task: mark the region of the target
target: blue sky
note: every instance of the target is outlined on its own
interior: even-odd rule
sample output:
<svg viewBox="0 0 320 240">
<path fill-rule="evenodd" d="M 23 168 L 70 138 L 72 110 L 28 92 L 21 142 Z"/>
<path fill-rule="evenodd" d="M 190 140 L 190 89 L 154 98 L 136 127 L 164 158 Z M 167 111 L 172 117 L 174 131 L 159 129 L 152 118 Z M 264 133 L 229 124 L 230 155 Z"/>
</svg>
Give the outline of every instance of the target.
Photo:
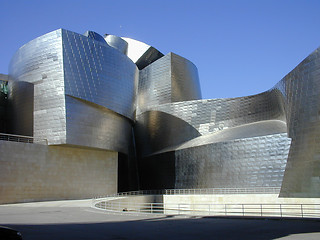
<svg viewBox="0 0 320 240">
<path fill-rule="evenodd" d="M 8 73 L 8 65 L 12 56 L 17 49 L 32 39 L 59 28 L 64 28 L 79 33 L 83 33 L 87 30 L 95 31 L 101 34 L 107 33 L 137 39 L 155 47 L 163 53 L 174 52 L 192 61 L 198 68 L 203 98 L 220 98 L 246 96 L 266 91 L 272 87 L 313 51 L 320 46 L 320 0 L 224 0 L 219 1 L 211 0 L 163 0 L 159 1 L 147 0 L 92 0 L 88 1 L 76 0 L 56 0 L 52 1 L 40 0 L 0 0 L 1 13 L 0 18 L 0 45 L 1 49 L 0 68 L 0 73 Z"/>
</svg>

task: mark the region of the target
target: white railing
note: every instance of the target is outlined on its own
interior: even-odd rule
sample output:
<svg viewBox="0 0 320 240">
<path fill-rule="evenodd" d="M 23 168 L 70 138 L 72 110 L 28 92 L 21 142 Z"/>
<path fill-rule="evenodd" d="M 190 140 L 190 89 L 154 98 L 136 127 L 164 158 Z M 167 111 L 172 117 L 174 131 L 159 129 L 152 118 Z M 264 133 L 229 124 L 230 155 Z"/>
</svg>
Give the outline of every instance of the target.
<svg viewBox="0 0 320 240">
<path fill-rule="evenodd" d="M 150 195 L 161 195 L 166 194 L 166 190 L 138 190 L 140 191 L 135 191 L 123 192 L 112 194 L 104 196 L 95 197 L 94 199 L 108 198 L 115 197 L 126 197 L 133 196 Z"/>
<path fill-rule="evenodd" d="M 117 193 L 109 195 L 96 197 L 97 198 L 120 197 L 130 196 L 145 195 L 185 195 L 208 194 L 265 194 L 279 194 L 280 192 L 280 187 L 261 187 L 257 188 L 219 188 L 197 189 L 174 189 L 152 190 L 145 190 L 133 191 Z"/>
<path fill-rule="evenodd" d="M 123 202 L 112 199 L 111 201 L 105 200 L 106 201 L 93 202 L 93 207 L 110 211 L 123 212 L 146 213 L 155 214 L 178 215 L 190 215 L 213 216 L 240 216 L 244 217 L 248 216 L 253 217 L 277 217 L 314 218 L 320 218 L 320 204 L 198 204 L 176 203 L 145 203 Z"/>
<path fill-rule="evenodd" d="M 34 143 L 47 145 L 47 140 L 45 139 L 36 138 L 29 136 L 18 135 L 10 134 L 0 133 L 0 140 L 5 141 L 21 142 L 26 143 Z"/>
<path fill-rule="evenodd" d="M 287 217 L 310 218 L 320 218 L 320 204 L 245 204 L 216 204 L 212 203 L 200 204 L 176 203 L 159 203 L 155 202 L 151 203 L 140 203 L 135 200 L 129 198 L 134 196 L 153 195 L 206 194 L 278 194 L 281 188 L 273 187 L 266 187 L 264 188 L 226 188 L 204 189 L 177 189 L 155 190 L 133 191 L 120 193 L 92 199 L 92 207 L 109 211 L 126 212 L 134 212 L 158 214 L 187 215 L 220 216 L 241 216 L 274 217 Z"/>
</svg>

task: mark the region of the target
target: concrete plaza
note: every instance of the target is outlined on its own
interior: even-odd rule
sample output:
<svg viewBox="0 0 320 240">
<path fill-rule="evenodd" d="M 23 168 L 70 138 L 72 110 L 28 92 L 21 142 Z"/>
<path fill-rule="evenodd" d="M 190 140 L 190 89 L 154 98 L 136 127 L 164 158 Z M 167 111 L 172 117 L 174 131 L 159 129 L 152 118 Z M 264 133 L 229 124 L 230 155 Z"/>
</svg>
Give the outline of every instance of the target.
<svg viewBox="0 0 320 240">
<path fill-rule="evenodd" d="M 320 239 L 320 221 L 314 220 L 280 219 L 225 218 L 181 216 L 176 216 L 124 213 L 112 213 L 90 208 L 90 200 L 81 200 L 77 201 L 63 201 L 0 205 L 0 225 L 10 227 L 20 231 L 24 240 L 51 239 L 152 239 L 261 239 Z"/>
</svg>

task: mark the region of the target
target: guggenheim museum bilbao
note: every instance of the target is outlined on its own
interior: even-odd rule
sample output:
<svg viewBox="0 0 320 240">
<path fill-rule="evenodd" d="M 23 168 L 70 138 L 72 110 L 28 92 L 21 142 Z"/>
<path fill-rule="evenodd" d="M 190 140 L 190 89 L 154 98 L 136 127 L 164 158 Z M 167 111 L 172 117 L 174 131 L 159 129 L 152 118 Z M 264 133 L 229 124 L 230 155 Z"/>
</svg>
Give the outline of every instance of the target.
<svg viewBox="0 0 320 240">
<path fill-rule="evenodd" d="M 239 188 L 261 188 L 274 187 L 279 188 L 279 197 L 320 197 L 320 48 L 314 51 L 271 89 L 259 94 L 245 97 L 221 99 L 202 99 L 196 65 L 175 53 L 163 54 L 153 47 L 139 41 L 107 34 L 103 36 L 91 31 L 82 34 L 60 29 L 39 37 L 22 46 L 15 54 L 10 62 L 8 75 L 1 75 L 3 88 L 0 101 L 1 110 L 0 173 L 0 203 L 56 199 L 68 199 L 85 198 L 131 190 L 170 189 Z"/>
</svg>

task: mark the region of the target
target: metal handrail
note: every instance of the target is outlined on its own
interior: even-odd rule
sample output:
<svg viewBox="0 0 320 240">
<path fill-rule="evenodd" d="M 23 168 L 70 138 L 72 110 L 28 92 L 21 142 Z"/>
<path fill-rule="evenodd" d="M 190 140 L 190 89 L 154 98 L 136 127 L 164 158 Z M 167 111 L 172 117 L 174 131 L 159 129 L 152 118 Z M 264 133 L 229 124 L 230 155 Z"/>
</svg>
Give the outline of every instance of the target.
<svg viewBox="0 0 320 240">
<path fill-rule="evenodd" d="M 279 194 L 280 190 L 280 187 L 259 187 L 255 188 L 218 188 L 196 189 L 174 189 L 152 190 L 142 190 L 136 191 L 122 192 L 104 196 L 96 197 L 95 198 L 121 197 L 127 196 L 144 195 L 181 195 L 208 194 L 264 194 L 262 193 L 269 194 Z"/>
<path fill-rule="evenodd" d="M 8 134 L 4 133 L 0 133 L 0 140 L 5 141 L 21 142 L 26 143 L 32 143 L 43 144 L 47 145 L 48 144 L 47 139 L 33 138 L 35 137 L 20 135 Z"/>
<path fill-rule="evenodd" d="M 159 214 L 174 214 L 223 216 L 249 216 L 272 217 L 320 218 L 320 204 L 270 204 L 266 203 L 246 204 L 239 203 L 229 204 L 215 204 L 207 203 L 199 204 L 177 203 L 137 203 L 133 201 L 127 201 L 126 199 L 131 200 L 128 198 L 133 196 L 154 195 L 192 194 L 241 194 L 264 193 L 279 193 L 280 188 L 272 187 L 267 187 L 263 188 L 227 188 L 205 189 L 176 189 L 154 190 L 149 190 L 124 192 L 92 199 L 92 207 L 109 211 L 126 212 L 156 213 Z"/>
<path fill-rule="evenodd" d="M 244 216 L 267 217 L 278 217 L 283 218 L 283 217 L 306 218 L 320 218 L 320 204 L 259 204 L 261 203 L 253 204 L 199 204 L 177 203 L 138 203 L 130 202 L 110 201 L 106 200 L 93 203 L 93 207 L 96 208 L 110 211 L 123 212 L 135 212 L 157 214 L 187 215 L 217 216 Z"/>
</svg>

